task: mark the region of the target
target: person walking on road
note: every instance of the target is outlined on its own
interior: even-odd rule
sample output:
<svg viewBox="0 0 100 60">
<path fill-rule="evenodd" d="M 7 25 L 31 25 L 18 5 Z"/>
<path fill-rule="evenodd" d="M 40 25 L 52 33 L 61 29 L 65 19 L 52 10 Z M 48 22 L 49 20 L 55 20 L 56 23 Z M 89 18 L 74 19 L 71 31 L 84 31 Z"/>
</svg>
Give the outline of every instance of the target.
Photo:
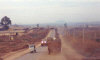
<svg viewBox="0 0 100 60">
<path fill-rule="evenodd" d="M 34 53 L 36 53 L 36 48 L 34 44 Z"/>
</svg>

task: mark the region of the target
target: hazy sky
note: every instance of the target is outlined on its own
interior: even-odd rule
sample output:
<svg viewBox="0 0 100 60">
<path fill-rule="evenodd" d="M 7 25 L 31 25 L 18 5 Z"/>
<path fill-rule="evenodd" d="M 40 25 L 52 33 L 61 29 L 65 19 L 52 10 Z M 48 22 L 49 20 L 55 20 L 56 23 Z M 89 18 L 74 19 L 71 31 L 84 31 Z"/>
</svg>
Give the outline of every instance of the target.
<svg viewBox="0 0 100 60">
<path fill-rule="evenodd" d="M 100 11 L 99 13 L 100 9 L 100 0 L 0 0 L 0 20 L 3 16 L 7 16 L 10 17 L 13 22 L 13 23 L 22 24 L 27 24 L 42 23 L 50 23 L 62 20 L 66 20 L 66 22 L 87 22 L 96 21 L 100 21 Z"/>
</svg>

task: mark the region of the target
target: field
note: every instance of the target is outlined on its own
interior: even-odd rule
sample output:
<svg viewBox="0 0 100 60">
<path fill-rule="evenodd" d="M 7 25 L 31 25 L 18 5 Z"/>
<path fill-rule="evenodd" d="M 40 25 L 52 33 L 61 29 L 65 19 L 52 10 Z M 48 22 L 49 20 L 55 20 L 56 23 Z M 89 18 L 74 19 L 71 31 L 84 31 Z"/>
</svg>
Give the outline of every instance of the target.
<svg viewBox="0 0 100 60">
<path fill-rule="evenodd" d="M 45 36 L 46 38 L 47 33 L 48 35 L 49 29 L 43 28 L 45 29 L 35 29 L 31 30 L 31 34 L 30 32 L 29 34 L 30 31 L 29 31 L 26 33 L 27 32 L 23 32 L 26 34 L 24 34 L 20 36 L 21 35 L 13 36 L 13 39 L 11 39 L 11 36 L 7 35 L 9 36 L 5 35 L 7 36 L 0 36 L 0 56 L 5 55 L 7 53 L 15 51 L 26 48 L 28 48 L 28 44 L 33 44 L 37 42 L 40 42 Z"/>
<path fill-rule="evenodd" d="M 73 48 L 74 48 L 81 54 L 87 57 L 96 57 L 100 56 L 100 28 L 99 27 L 95 27 L 81 28 L 77 28 L 79 27 L 76 28 L 66 29 L 66 34 L 65 35 L 67 42 L 69 42 Z"/>
</svg>

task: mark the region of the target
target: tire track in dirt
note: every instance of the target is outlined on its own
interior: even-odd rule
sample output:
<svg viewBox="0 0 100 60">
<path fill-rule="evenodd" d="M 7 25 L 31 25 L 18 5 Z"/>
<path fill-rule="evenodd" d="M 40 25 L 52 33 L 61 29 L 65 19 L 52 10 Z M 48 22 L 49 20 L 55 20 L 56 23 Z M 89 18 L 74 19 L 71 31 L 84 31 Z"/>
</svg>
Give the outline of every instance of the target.
<svg viewBox="0 0 100 60">
<path fill-rule="evenodd" d="M 59 33 L 62 45 L 62 52 L 63 56 L 67 59 L 65 60 L 83 60 L 84 56 L 80 54 L 74 49 L 72 47 L 68 42 L 66 38 L 64 36 L 65 33 L 63 28 L 57 28 L 59 29 Z"/>
</svg>

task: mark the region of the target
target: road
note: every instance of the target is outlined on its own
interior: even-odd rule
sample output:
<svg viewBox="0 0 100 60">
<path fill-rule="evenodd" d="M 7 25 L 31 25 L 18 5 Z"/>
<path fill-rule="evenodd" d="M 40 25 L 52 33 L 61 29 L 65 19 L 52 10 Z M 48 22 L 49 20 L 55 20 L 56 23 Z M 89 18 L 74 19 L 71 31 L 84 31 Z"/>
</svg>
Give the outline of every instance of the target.
<svg viewBox="0 0 100 60">
<path fill-rule="evenodd" d="M 63 56 L 59 54 L 60 55 L 48 55 L 47 47 L 41 47 L 37 48 L 37 53 L 29 53 L 19 58 L 15 59 L 16 60 L 59 60 L 57 59 L 61 60 L 63 59 L 64 60 L 65 60 Z"/>
<path fill-rule="evenodd" d="M 39 57 L 43 55 L 47 54 L 47 48 L 45 47 L 39 47 L 35 50 L 37 50 L 37 53 L 27 53 L 27 54 L 22 56 L 22 57 L 15 59 L 16 60 L 39 60 Z"/>
<path fill-rule="evenodd" d="M 58 30 L 61 32 L 59 32 L 61 40 L 62 46 L 62 50 L 60 54 L 54 55 L 48 55 L 48 52 L 47 47 L 40 47 L 40 43 L 38 46 L 36 50 L 37 50 L 37 53 L 28 53 L 16 58 L 17 59 L 12 59 L 13 60 L 81 60 L 85 57 L 83 56 L 78 53 L 77 52 L 77 51 L 72 48 L 68 42 L 65 41 L 67 40 L 63 37 L 64 31 L 62 30 Z M 50 32 L 45 39 L 47 39 L 47 37 L 54 37 L 55 35 L 55 31 L 54 30 L 50 31 Z M 12 60 L 10 59 L 8 59 L 8 60 Z M 26 53 L 25 51 L 24 53 Z M 18 52 L 18 54 L 19 54 L 19 53 Z M 6 60 L 7 60 L 7 59 L 6 59 Z"/>
<path fill-rule="evenodd" d="M 35 50 L 37 50 L 37 53 L 29 53 L 14 60 L 66 60 L 64 56 L 62 54 L 54 55 L 48 55 L 48 51 L 47 47 L 39 47 Z M 45 39 L 47 39 L 47 37 L 55 37 L 55 30 L 52 30 Z"/>
<path fill-rule="evenodd" d="M 3 60 L 15 60 L 15 59 L 20 57 L 30 52 L 30 50 L 29 49 L 25 49 L 23 50 L 18 51 L 14 52 L 11 52 L 1 58 L 5 59 Z M 54 31 L 52 29 L 44 39 L 48 39 L 46 38 L 52 36 L 52 34 Z M 41 42 L 39 43 L 34 44 L 36 45 L 36 48 L 40 46 L 41 46 Z"/>
<path fill-rule="evenodd" d="M 69 44 L 65 36 L 64 38 L 64 36 L 66 33 L 63 28 L 57 28 L 59 29 L 58 32 L 59 32 L 62 45 L 62 52 L 61 52 L 66 59 L 67 60 L 83 60 L 83 58 L 86 58 L 84 56 L 80 54 L 73 48 L 72 48 L 71 44 Z"/>
</svg>

